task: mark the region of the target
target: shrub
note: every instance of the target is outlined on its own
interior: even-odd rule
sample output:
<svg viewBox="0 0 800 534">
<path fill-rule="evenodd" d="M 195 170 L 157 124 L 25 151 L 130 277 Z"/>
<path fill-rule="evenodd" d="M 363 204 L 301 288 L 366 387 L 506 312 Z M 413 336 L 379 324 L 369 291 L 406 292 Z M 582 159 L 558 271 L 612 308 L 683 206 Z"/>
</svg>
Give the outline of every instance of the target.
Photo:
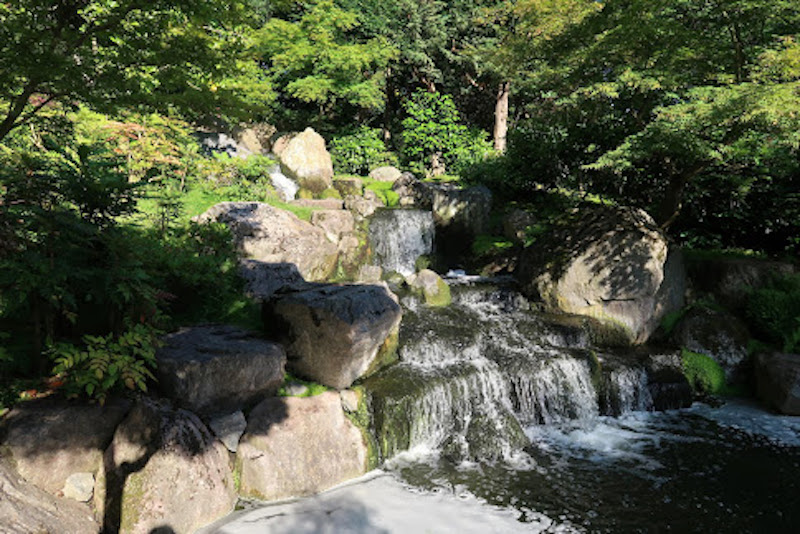
<svg viewBox="0 0 800 534">
<path fill-rule="evenodd" d="M 766 287 L 756 290 L 749 296 L 746 312 L 748 317 L 755 332 L 771 343 L 778 344 L 784 352 L 793 352 L 800 349 L 800 274 L 794 274 L 775 278 Z"/>
<path fill-rule="evenodd" d="M 147 381 L 154 379 L 153 371 L 156 365 L 155 353 L 159 344 L 158 336 L 162 333 L 144 324 L 133 325 L 118 337 L 111 334 L 104 336 L 84 336 L 82 348 L 65 342 L 50 347 L 49 352 L 55 363 L 53 373 L 64 381 L 64 389 L 69 397 L 86 396 L 103 404 L 111 392 L 122 389 L 147 391 Z"/>
<path fill-rule="evenodd" d="M 491 145 L 487 138 L 487 134 L 477 129 L 469 129 L 460 122 L 460 116 L 451 97 L 447 95 L 418 90 L 403 105 L 406 116 L 402 123 L 403 156 L 406 164 L 416 173 L 431 174 L 439 164 L 448 170 L 459 172 L 468 166 L 483 160 L 492 152 Z"/>
<path fill-rule="evenodd" d="M 382 166 L 399 164 L 396 155 L 386 149 L 380 129 L 362 126 L 355 130 L 332 138 L 329 145 L 334 167 L 337 174 L 351 174 L 366 176 L 372 169 Z"/>
</svg>

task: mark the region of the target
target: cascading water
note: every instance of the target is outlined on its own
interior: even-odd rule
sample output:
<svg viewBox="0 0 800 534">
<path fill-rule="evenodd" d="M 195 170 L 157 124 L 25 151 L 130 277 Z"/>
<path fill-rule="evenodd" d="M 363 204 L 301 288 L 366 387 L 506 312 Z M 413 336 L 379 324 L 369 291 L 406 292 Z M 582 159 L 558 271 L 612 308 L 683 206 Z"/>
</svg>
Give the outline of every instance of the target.
<svg viewBox="0 0 800 534">
<path fill-rule="evenodd" d="M 388 272 L 397 272 L 405 276 L 416 273 L 416 261 L 420 256 L 430 254 L 433 250 L 434 235 L 435 231 L 432 213 L 428 211 L 409 209 L 394 209 L 392 210 L 380 210 L 373 215 L 370 221 L 369 232 L 369 239 L 375 254 L 376 263 Z"/>
<path fill-rule="evenodd" d="M 294 199 L 299 189 L 299 185 L 294 181 L 282 173 L 280 164 L 275 164 L 269 168 L 268 172 L 273 185 L 280 194 L 284 201 L 289 201 Z"/>
</svg>

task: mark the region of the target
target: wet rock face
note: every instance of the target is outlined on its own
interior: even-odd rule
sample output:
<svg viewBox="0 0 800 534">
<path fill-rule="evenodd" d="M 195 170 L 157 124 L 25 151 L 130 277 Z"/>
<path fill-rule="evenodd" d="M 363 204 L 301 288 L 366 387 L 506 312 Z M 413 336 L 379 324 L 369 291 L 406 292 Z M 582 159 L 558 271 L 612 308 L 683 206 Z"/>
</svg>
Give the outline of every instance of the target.
<svg viewBox="0 0 800 534">
<path fill-rule="evenodd" d="M 287 366 L 291 372 L 333 388 L 342 389 L 349 387 L 356 379 L 373 370 L 381 348 L 399 325 L 402 313 L 395 296 L 382 285 L 311 285 L 306 288 L 277 295 L 263 306 L 265 330 L 285 346 L 288 359 Z"/>
<path fill-rule="evenodd" d="M 292 397 L 267 399 L 255 408 L 249 416 L 247 431 L 240 443 L 236 459 L 237 467 L 241 473 L 241 495 L 266 500 L 311 495 L 365 473 L 367 468 L 367 448 L 360 430 L 345 417 L 340 396 L 334 392 L 327 392 L 317 396 L 304 398 Z"/>
<path fill-rule="evenodd" d="M 131 406 L 126 402 L 112 402 L 103 407 L 96 405 L 85 405 L 45 400 L 22 403 L 14 408 L 3 420 L 5 437 L 2 443 L 22 478 L 55 496 L 61 492 L 70 476 L 76 473 L 96 473 L 102 469 L 103 452 L 111 441 L 116 428 Z"/>
<path fill-rule="evenodd" d="M 641 210 L 621 207 L 589 206 L 565 218 L 555 230 L 523 252 L 517 274 L 525 292 L 532 297 L 541 299 L 548 310 L 589 316 L 599 320 L 610 332 L 606 343 L 624 345 L 644 343 L 656 329 L 663 314 L 682 308 L 685 286 L 685 274 L 680 254 L 670 249 L 667 241 L 648 214 Z"/>
<path fill-rule="evenodd" d="M 168 403 L 142 399 L 119 427 L 105 455 L 105 471 L 98 481 L 95 497 L 95 504 L 108 532 L 137 533 L 149 533 L 155 529 L 168 527 L 174 533 L 189 533 L 226 515 L 232 510 L 237 498 L 227 452 L 223 444 L 214 439 L 202 422 L 191 412 L 173 409 Z"/>
<path fill-rule="evenodd" d="M 800 415 L 800 354 L 789 354 L 773 353 L 771 354 L 761 354 L 756 357 L 755 370 L 758 396 L 773 408 L 786 415 Z"/>
<path fill-rule="evenodd" d="M 233 410 L 253 404 L 265 396 L 274 395 L 283 381 L 286 358 L 284 351 L 279 345 L 259 338 L 252 333 L 232 326 L 218 325 L 184 328 L 166 337 L 164 346 L 157 352 L 159 387 L 164 395 L 173 399 L 179 404 L 197 412 L 213 412 L 223 410 Z"/>
<path fill-rule="evenodd" d="M 218 222 L 226 224 L 231 230 L 235 242 L 243 257 L 269 263 L 290 263 L 296 265 L 301 275 L 307 280 L 314 281 L 326 279 L 334 272 L 338 256 L 338 247 L 328 239 L 324 230 L 298 218 L 293 214 L 264 203 L 252 202 L 223 202 L 212 207 L 196 219 L 199 223 Z"/>
<path fill-rule="evenodd" d="M 750 337 L 746 326 L 734 316 L 726 312 L 712 310 L 704 308 L 692 308 L 680 321 L 676 326 L 673 336 L 674 342 L 678 345 L 696 353 L 704 354 L 714 359 L 722 367 L 725 372 L 727 382 L 742 384 L 747 380 L 748 355 L 747 346 Z"/>
<path fill-rule="evenodd" d="M 70 499 L 59 499 L 25 481 L 4 461 L 0 458 L 0 533 L 47 533 L 68 532 L 92 534 L 99 531 L 99 525 L 94 521 L 89 507 Z"/>
</svg>

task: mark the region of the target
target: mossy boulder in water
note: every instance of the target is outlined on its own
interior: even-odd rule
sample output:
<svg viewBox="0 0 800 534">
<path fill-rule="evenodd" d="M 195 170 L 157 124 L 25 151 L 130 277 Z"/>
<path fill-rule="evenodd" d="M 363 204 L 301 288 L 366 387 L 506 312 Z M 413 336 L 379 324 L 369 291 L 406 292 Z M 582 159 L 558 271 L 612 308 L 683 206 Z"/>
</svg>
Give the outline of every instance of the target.
<svg viewBox="0 0 800 534">
<path fill-rule="evenodd" d="M 552 231 L 523 252 L 517 274 L 527 295 L 541 299 L 547 310 L 590 316 L 598 320 L 608 331 L 607 344 L 627 345 L 644 343 L 658 326 L 661 318 L 667 313 L 682 308 L 685 289 L 685 276 L 681 257 L 678 251 L 670 249 L 667 239 L 647 213 L 638 209 L 598 205 L 584 207 L 564 218 Z"/>
<path fill-rule="evenodd" d="M 436 273 L 428 269 L 424 269 L 409 278 L 411 290 L 419 294 L 424 297 L 425 302 L 428 306 L 437 307 L 448 306 L 451 302 L 451 293 L 449 285 Z"/>
</svg>

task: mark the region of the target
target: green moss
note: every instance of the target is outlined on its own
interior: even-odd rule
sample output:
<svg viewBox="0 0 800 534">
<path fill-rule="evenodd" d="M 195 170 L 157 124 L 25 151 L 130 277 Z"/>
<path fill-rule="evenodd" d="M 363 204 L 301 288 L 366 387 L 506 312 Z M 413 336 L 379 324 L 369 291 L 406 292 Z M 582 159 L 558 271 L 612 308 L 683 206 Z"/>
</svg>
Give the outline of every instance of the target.
<svg viewBox="0 0 800 534">
<path fill-rule="evenodd" d="M 376 356 L 366 371 L 362 376 L 367 377 L 373 374 L 379 370 L 392 364 L 398 361 L 398 357 L 397 353 L 399 344 L 399 328 L 395 328 L 388 336 L 380 347 Z"/>
<path fill-rule="evenodd" d="M 444 307 L 450 305 L 451 301 L 451 291 L 449 285 L 440 278 L 436 282 L 437 292 L 424 292 L 424 297 L 427 305 L 433 307 Z"/>
<path fill-rule="evenodd" d="M 379 448 L 377 440 L 371 431 L 372 419 L 368 399 L 363 387 L 356 386 L 350 389 L 356 393 L 358 399 L 357 410 L 354 412 L 345 412 L 345 416 L 360 430 L 367 448 L 367 457 L 365 470 L 369 471 L 378 467 L 380 460 Z"/>
<path fill-rule="evenodd" d="M 727 394 L 729 391 L 726 385 L 725 373 L 718 363 L 712 358 L 706 355 L 693 352 L 683 348 L 681 354 L 684 373 L 689 383 L 697 394 Z"/>
<path fill-rule="evenodd" d="M 399 196 L 392 188 L 393 182 L 385 182 L 373 180 L 368 178 L 363 178 L 364 188 L 375 192 L 379 199 L 388 207 L 396 207 L 399 202 Z"/>
<path fill-rule="evenodd" d="M 146 482 L 146 471 L 139 471 L 129 475 L 125 484 L 121 506 L 120 525 L 120 532 L 134 532 L 134 527 L 138 524 L 142 503 L 143 505 Z"/>
<path fill-rule="evenodd" d="M 478 235 L 472 243 L 472 252 L 477 256 L 489 256 L 497 254 L 509 249 L 513 248 L 514 244 L 509 240 L 504 237 L 498 236 L 482 235 Z"/>
<path fill-rule="evenodd" d="M 419 256 L 415 262 L 415 269 L 417 272 L 421 271 L 425 269 L 429 269 L 431 265 L 431 258 L 427 255 Z"/>
<path fill-rule="evenodd" d="M 239 494 L 241 489 L 241 481 L 242 463 L 239 456 L 237 455 L 232 475 L 233 476 L 234 488 L 236 494 Z"/>
<path fill-rule="evenodd" d="M 298 397 L 310 397 L 319 395 L 331 389 L 319 383 L 298 378 L 287 372 L 282 385 L 279 389 L 277 395 L 283 397 L 295 396 Z M 289 385 L 293 383 L 298 383 L 306 387 L 306 391 L 298 395 L 292 395 L 288 390 Z"/>
<path fill-rule="evenodd" d="M 321 192 L 318 196 L 321 199 L 333 198 L 336 199 L 341 199 L 342 197 L 338 190 L 334 188 L 327 188 Z"/>
<path fill-rule="evenodd" d="M 296 198 L 309 200 L 314 198 L 314 193 L 308 189 L 302 188 L 297 191 Z"/>
</svg>

